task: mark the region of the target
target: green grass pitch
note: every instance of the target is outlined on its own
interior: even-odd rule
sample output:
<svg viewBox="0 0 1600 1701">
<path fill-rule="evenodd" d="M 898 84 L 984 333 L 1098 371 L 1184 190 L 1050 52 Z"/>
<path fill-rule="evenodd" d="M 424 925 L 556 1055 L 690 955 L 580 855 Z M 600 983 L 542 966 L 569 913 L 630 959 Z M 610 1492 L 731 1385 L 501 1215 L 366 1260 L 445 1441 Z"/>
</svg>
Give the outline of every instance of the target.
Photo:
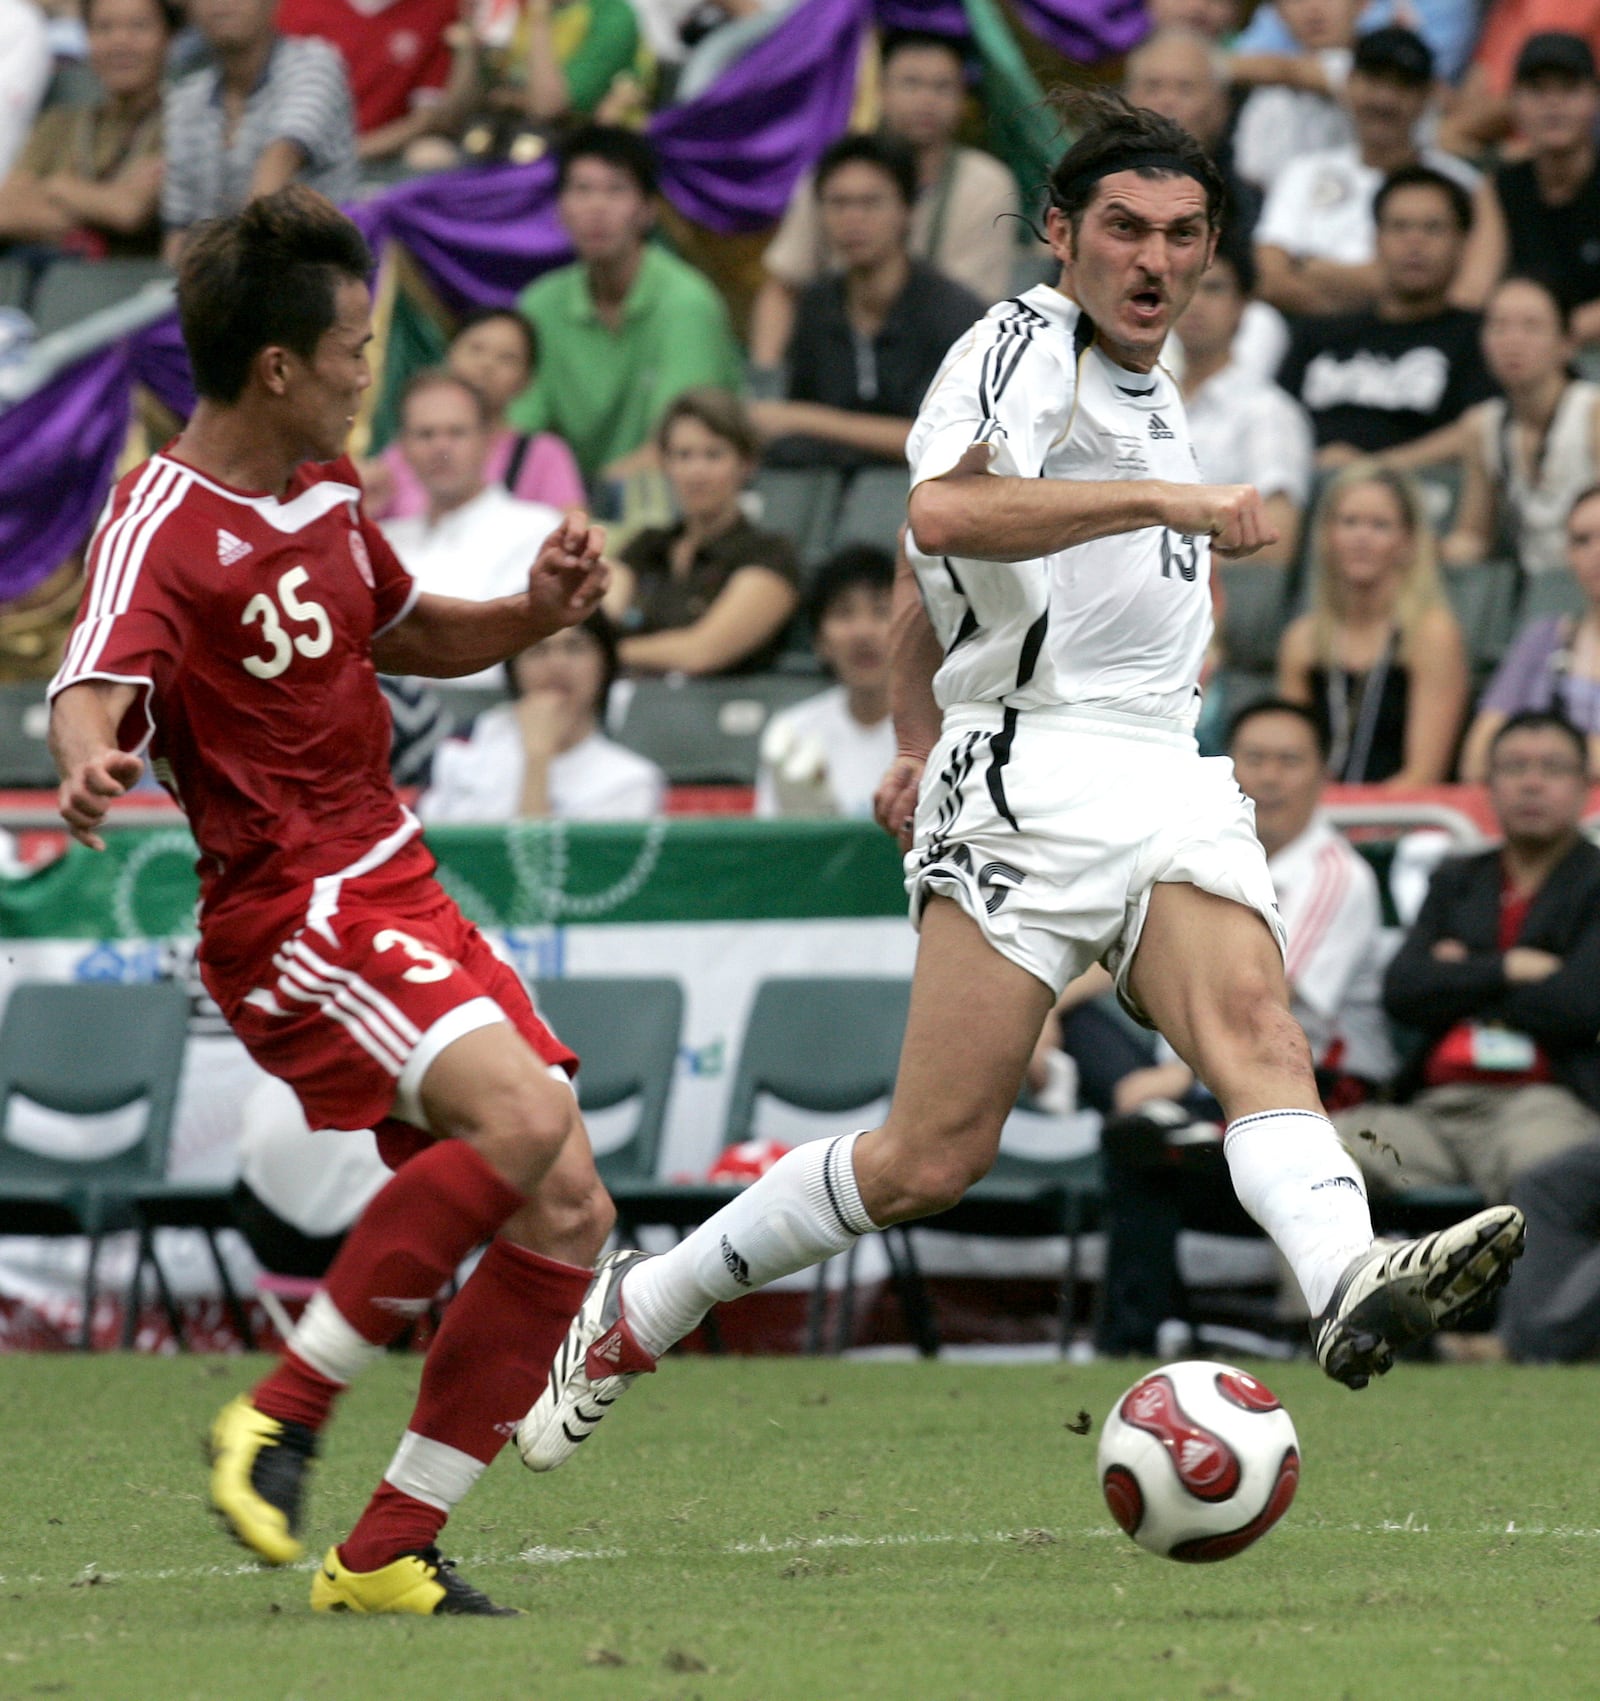
<svg viewBox="0 0 1600 1701">
<path fill-rule="evenodd" d="M 1145 1555 L 1110 1526 L 1092 1472 L 1099 1419 L 1139 1367 L 676 1359 L 638 1389 L 568 1468 L 539 1480 L 503 1456 L 450 1526 L 448 1550 L 493 1597 L 528 1610 L 520 1621 L 321 1618 L 308 1613 L 306 1570 L 260 1570 L 219 1534 L 205 1508 L 200 1438 L 210 1414 L 256 1371 L 251 1360 L 9 1357 L 0 1378 L 0 1697 L 98 1701 L 634 1701 L 890 1701 L 1254 1697 L 1257 1701 L 1592 1697 L 1600 1692 L 1600 1370 L 1405 1367 L 1356 1396 L 1301 1364 L 1264 1371 L 1296 1419 L 1306 1463 L 1298 1500 L 1283 1524 L 1255 1549 L 1219 1567 L 1185 1568 Z M 314 1551 L 343 1534 L 376 1480 L 408 1413 L 417 1361 L 388 1358 L 346 1399 L 313 1484 L 309 1534 Z M 1071 1427 L 1082 1409 L 1096 1421 L 1088 1437 Z"/>
</svg>

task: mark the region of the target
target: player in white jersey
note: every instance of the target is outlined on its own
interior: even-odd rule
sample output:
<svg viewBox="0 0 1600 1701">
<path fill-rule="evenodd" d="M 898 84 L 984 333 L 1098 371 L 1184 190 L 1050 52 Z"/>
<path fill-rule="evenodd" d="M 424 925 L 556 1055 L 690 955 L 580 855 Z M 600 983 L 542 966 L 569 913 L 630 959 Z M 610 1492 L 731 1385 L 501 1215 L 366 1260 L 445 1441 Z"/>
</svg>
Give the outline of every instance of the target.
<svg viewBox="0 0 1600 1701">
<path fill-rule="evenodd" d="M 1157 356 L 1214 252 L 1224 193 L 1214 166 L 1182 128 L 1106 95 L 1083 96 L 1084 132 L 1054 170 L 1047 233 L 1061 279 L 993 309 L 950 353 L 911 431 L 910 564 L 899 585 L 893 709 L 902 753 L 879 791 L 879 819 L 908 836 L 907 880 L 922 938 L 894 1103 L 882 1128 L 800 1147 L 666 1255 L 619 1254 L 601 1269 L 517 1441 L 529 1465 L 548 1470 L 588 1436 L 618 1394 L 717 1303 L 844 1249 L 858 1234 L 947 1209 L 991 1164 L 1041 1024 L 1062 987 L 1094 959 L 1106 962 L 1129 1009 L 1159 1029 L 1227 1111 L 1226 1159 L 1241 1201 L 1288 1257 L 1312 1310 L 1314 1347 L 1327 1373 L 1357 1388 L 1390 1366 L 1394 1347 L 1444 1325 L 1505 1278 L 1523 1234 L 1520 1214 L 1502 1206 L 1418 1242 L 1375 1244 L 1360 1173 L 1319 1104 L 1306 1039 L 1289 1014 L 1281 922 L 1251 812 L 1225 759 L 1202 760 L 1193 739 L 1199 665 L 1208 639 L 1210 555 L 1245 556 L 1274 538 L 1256 490 L 1199 484 L 1178 391 Z"/>
</svg>

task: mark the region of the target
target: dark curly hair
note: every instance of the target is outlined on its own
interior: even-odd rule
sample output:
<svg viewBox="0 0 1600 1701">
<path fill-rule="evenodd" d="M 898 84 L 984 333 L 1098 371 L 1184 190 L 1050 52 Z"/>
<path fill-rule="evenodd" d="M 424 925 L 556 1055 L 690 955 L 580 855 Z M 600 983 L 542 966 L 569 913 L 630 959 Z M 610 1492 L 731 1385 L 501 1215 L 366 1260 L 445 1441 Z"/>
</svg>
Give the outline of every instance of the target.
<svg viewBox="0 0 1600 1701">
<path fill-rule="evenodd" d="M 1059 92 L 1052 100 L 1065 126 L 1079 134 L 1049 175 L 1049 203 L 1064 215 L 1076 236 L 1083 214 L 1093 200 L 1101 178 L 1124 168 L 1149 177 L 1183 175 L 1194 177 L 1206 194 L 1208 222 L 1214 231 L 1221 228 L 1228 194 L 1220 171 L 1200 143 L 1179 124 L 1148 109 L 1131 106 L 1120 94 L 1100 89 L 1076 89 Z"/>
</svg>

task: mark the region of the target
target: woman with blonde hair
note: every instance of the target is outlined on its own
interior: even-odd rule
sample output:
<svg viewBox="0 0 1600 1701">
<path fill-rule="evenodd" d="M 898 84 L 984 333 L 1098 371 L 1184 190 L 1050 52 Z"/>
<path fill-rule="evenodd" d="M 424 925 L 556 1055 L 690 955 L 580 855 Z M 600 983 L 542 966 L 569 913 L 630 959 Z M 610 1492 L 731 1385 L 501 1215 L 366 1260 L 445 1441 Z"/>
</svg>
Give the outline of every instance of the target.
<svg viewBox="0 0 1600 1701">
<path fill-rule="evenodd" d="M 1311 610 L 1290 623 L 1279 645 L 1278 694 L 1312 708 L 1326 719 L 1330 740 L 1329 777 L 1339 783 L 1380 783 L 1396 789 L 1441 783 L 1448 775 L 1468 698 L 1469 680 L 1461 632 L 1440 590 L 1436 540 L 1416 485 L 1406 475 L 1360 460 L 1346 467 L 1330 482 L 1318 506 L 1313 529 Z"/>
</svg>

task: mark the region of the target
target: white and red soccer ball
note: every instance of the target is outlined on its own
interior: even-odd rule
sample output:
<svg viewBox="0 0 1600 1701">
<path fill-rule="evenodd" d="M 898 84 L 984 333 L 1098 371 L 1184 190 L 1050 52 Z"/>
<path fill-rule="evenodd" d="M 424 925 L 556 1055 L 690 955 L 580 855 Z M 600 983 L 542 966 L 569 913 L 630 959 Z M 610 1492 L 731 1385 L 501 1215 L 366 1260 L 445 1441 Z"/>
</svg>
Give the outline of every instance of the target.
<svg viewBox="0 0 1600 1701">
<path fill-rule="evenodd" d="M 1207 1563 L 1229 1558 L 1253 1544 L 1279 1521 L 1294 1499 L 1300 1472 L 1300 1452 L 1293 1422 L 1273 1393 L 1250 1374 L 1218 1362 L 1190 1361 L 1168 1365 L 1142 1378 L 1125 1392 L 1105 1421 L 1098 1449 L 1098 1470 L 1104 1496 L 1117 1523 L 1140 1545 L 1161 1556 L 1188 1563 Z"/>
</svg>

